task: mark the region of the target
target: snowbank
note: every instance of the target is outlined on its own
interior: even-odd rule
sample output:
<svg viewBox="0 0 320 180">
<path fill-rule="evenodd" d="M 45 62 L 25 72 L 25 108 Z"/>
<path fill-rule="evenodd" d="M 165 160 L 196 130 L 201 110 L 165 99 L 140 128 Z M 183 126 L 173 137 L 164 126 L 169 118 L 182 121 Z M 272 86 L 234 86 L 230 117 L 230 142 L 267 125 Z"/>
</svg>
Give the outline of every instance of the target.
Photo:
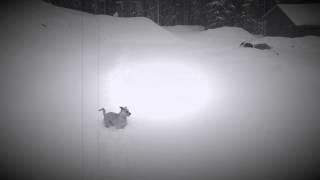
<svg viewBox="0 0 320 180">
<path fill-rule="evenodd" d="M 222 43 L 221 44 L 221 46 L 225 46 L 222 44 L 226 43 L 227 46 L 232 46 L 232 44 L 239 45 L 242 41 L 254 39 L 254 36 L 248 32 L 241 28 L 227 27 L 222 27 L 220 28 L 212 29 L 202 32 L 203 36 L 206 37 L 212 42 L 216 44 Z"/>
<path fill-rule="evenodd" d="M 211 50 L 220 52 L 228 49 L 233 48 L 239 47 L 240 43 L 244 41 L 250 41 L 256 38 L 256 37 L 248 32 L 241 28 L 229 27 L 223 27 L 214 29 L 210 29 L 203 31 L 198 29 L 198 26 L 173 26 L 169 27 L 164 27 L 169 31 L 181 39 L 186 40 L 185 44 L 190 44 L 202 46 L 205 45 L 204 49 L 211 45 L 217 47 Z"/>
<path fill-rule="evenodd" d="M 99 17 L 101 34 L 100 35 L 101 39 L 103 39 L 108 42 L 121 43 L 172 43 L 178 41 L 178 39 L 170 33 L 157 25 L 151 20 L 143 17 L 121 18 L 110 16 L 106 16 L 104 15 Z"/>
</svg>

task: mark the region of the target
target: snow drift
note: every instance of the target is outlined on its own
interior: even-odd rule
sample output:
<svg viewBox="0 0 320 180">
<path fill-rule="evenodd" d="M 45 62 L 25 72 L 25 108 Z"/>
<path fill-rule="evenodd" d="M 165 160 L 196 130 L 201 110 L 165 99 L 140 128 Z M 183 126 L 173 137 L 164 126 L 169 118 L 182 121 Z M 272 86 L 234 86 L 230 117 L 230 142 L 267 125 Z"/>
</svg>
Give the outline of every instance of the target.
<svg viewBox="0 0 320 180">
<path fill-rule="evenodd" d="M 169 32 L 158 26 L 151 20 L 143 17 L 121 18 L 110 16 L 103 16 L 105 15 L 99 17 L 100 37 L 102 39 L 110 43 L 112 42 L 117 43 L 158 43 L 171 43 L 179 40 Z"/>
</svg>

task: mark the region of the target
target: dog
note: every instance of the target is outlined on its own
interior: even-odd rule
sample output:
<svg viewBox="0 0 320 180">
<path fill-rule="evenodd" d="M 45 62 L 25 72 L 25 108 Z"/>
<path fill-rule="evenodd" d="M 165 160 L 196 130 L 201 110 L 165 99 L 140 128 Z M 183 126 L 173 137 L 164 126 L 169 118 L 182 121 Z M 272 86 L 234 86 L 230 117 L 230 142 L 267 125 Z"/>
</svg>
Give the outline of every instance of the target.
<svg viewBox="0 0 320 180">
<path fill-rule="evenodd" d="M 127 117 L 131 115 L 131 114 L 127 107 L 121 107 L 120 105 L 120 109 L 121 109 L 119 113 L 109 112 L 107 114 L 105 108 L 102 108 L 97 111 L 102 111 L 104 118 L 104 123 L 105 127 L 109 128 L 109 127 L 113 126 L 117 129 L 122 129 L 126 127 L 127 125 Z"/>
</svg>

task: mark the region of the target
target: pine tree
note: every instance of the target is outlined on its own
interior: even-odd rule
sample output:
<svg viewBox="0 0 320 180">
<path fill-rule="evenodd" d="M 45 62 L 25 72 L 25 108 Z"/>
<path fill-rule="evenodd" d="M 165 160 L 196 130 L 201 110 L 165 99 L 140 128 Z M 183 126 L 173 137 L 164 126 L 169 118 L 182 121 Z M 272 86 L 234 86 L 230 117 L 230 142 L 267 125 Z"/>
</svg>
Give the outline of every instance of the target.
<svg viewBox="0 0 320 180">
<path fill-rule="evenodd" d="M 239 21 L 237 25 L 241 25 L 239 26 L 241 27 L 252 33 L 260 33 L 262 23 L 260 22 L 258 13 L 259 11 L 258 1 L 254 0 L 243 0 L 243 4 L 242 2 L 240 9 L 241 8 L 240 14 L 238 14 L 239 18 L 238 17 Z"/>
<path fill-rule="evenodd" d="M 223 26 L 228 26 L 232 25 L 232 21 L 233 13 L 235 8 L 231 0 L 211 0 L 206 3 L 206 20 L 207 18 L 206 27 L 209 28 L 215 28 Z"/>
<path fill-rule="evenodd" d="M 205 17 L 206 21 L 205 24 L 206 28 L 215 28 L 225 26 L 232 26 L 241 27 L 248 31 L 252 33 L 260 33 L 262 24 L 259 18 L 259 14 L 260 8 L 259 10 L 258 0 L 211 0 L 206 2 L 205 7 Z"/>
<path fill-rule="evenodd" d="M 202 13 L 201 12 L 202 5 L 201 0 L 193 0 L 190 5 L 190 19 L 189 24 L 194 25 L 199 25 L 203 24 L 201 20 Z"/>
<path fill-rule="evenodd" d="M 176 8 L 173 0 L 167 0 L 169 1 L 164 1 L 161 3 L 160 12 L 160 19 L 161 25 L 167 26 L 171 25 L 175 25 L 176 21 L 177 14 L 176 13 Z"/>
<path fill-rule="evenodd" d="M 156 0 L 145 0 L 144 3 L 144 16 L 154 21 L 155 22 L 157 22 L 157 4 Z"/>
</svg>

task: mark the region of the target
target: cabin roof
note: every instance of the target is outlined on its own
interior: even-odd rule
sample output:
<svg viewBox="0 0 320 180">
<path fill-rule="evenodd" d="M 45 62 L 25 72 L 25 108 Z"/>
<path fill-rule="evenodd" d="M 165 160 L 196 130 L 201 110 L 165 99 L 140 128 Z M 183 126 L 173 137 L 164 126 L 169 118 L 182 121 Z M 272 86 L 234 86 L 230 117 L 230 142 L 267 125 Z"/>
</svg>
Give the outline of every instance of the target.
<svg viewBox="0 0 320 180">
<path fill-rule="evenodd" d="M 267 12 L 264 16 L 265 19 L 272 11 L 273 11 L 278 7 L 281 11 L 285 13 L 288 18 L 297 26 L 305 26 L 303 25 L 312 26 L 320 26 L 320 4 L 312 3 L 314 4 L 278 4 Z"/>
</svg>

